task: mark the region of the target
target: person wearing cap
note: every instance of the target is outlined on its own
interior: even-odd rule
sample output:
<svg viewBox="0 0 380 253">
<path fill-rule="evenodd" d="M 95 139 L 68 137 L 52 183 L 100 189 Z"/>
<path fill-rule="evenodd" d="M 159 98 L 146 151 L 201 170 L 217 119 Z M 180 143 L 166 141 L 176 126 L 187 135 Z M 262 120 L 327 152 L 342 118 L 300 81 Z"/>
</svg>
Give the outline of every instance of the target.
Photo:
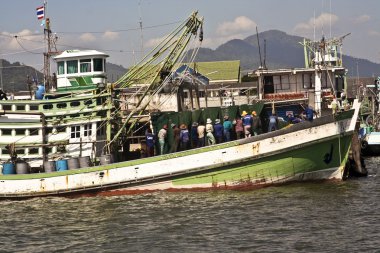
<svg viewBox="0 0 380 253">
<path fill-rule="evenodd" d="M 198 131 L 197 133 L 198 124 L 197 122 L 193 122 L 192 124 L 191 131 L 191 148 L 196 148 L 198 145 Z"/>
<path fill-rule="evenodd" d="M 164 154 L 165 142 L 166 142 L 167 130 L 168 128 L 166 124 L 161 128 L 158 134 L 158 138 L 160 147 L 160 155 L 163 155 Z"/>
<path fill-rule="evenodd" d="M 206 133 L 207 145 L 212 145 L 216 143 L 215 138 L 213 134 L 214 129 L 212 123 L 212 121 L 209 117 L 206 122 Z"/>
<path fill-rule="evenodd" d="M 243 123 L 245 138 L 251 137 L 251 132 L 252 120 L 252 116 L 245 111 L 242 112 L 243 120 L 242 118 Z"/>
<path fill-rule="evenodd" d="M 197 128 L 198 140 L 198 147 L 204 147 L 205 145 L 205 126 L 203 122 L 204 121 L 201 121 L 198 126 Z"/>
<path fill-rule="evenodd" d="M 229 121 L 229 117 L 230 116 L 226 115 L 224 116 L 223 129 L 224 140 L 227 142 L 231 140 L 231 136 L 232 124 L 230 120 Z"/>
<path fill-rule="evenodd" d="M 171 147 L 171 153 L 176 152 L 177 152 L 180 144 L 180 131 L 181 131 L 179 127 L 176 124 L 172 123 L 171 126 L 173 130 L 173 139 L 174 139 L 173 143 Z"/>
<path fill-rule="evenodd" d="M 214 127 L 214 131 L 216 142 L 217 144 L 218 142 L 218 144 L 223 142 L 223 126 L 220 121 L 220 119 L 216 119 L 215 122 Z"/>
<path fill-rule="evenodd" d="M 261 120 L 259 116 L 258 117 L 256 111 L 252 111 L 252 132 L 254 136 L 257 136 L 258 134 L 261 130 Z"/>
</svg>

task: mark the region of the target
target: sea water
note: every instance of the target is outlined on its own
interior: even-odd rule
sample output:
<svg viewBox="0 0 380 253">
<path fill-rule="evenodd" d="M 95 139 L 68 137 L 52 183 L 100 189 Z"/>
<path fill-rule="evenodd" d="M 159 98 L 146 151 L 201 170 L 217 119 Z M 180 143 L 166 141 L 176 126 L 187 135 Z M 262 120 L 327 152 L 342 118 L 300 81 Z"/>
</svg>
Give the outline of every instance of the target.
<svg viewBox="0 0 380 253">
<path fill-rule="evenodd" d="M 0 252 L 7 252 L 380 252 L 380 196 L 378 168 L 380 157 L 366 158 L 369 177 L 339 182 L 328 182 L 298 183 L 282 186 L 246 191 L 217 191 L 195 192 L 160 192 L 138 195 L 105 197 L 57 198 L 59 197 L 37 198 L 21 201 L 0 201 L 1 224 L 0 229 Z"/>
</svg>

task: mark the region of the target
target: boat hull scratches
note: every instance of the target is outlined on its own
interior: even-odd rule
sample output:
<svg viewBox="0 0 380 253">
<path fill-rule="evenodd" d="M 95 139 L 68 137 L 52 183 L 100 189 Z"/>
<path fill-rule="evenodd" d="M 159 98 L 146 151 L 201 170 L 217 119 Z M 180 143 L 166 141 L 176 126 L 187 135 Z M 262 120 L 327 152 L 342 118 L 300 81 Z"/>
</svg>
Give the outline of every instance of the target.
<svg viewBox="0 0 380 253">
<path fill-rule="evenodd" d="M 330 182 L 342 182 L 343 168 L 341 165 L 339 168 L 335 168 L 298 174 L 291 177 L 285 178 L 281 177 L 270 181 L 264 180 L 253 180 L 241 179 L 237 184 L 236 182 L 223 185 L 212 184 L 200 186 L 194 185 L 183 187 L 175 187 L 161 188 L 156 185 L 168 184 L 172 180 L 181 179 L 184 176 L 173 176 L 170 180 L 154 179 L 148 181 L 124 184 L 112 185 L 101 187 L 59 192 L 53 192 L 46 194 L 22 195 L 14 196 L 10 195 L 6 196 L 1 196 L 1 200 L 23 200 L 41 197 L 63 197 L 70 198 L 93 197 L 104 196 L 102 197 L 115 196 L 149 194 L 157 192 L 169 192 L 173 193 L 180 192 L 199 192 L 222 191 L 248 191 L 271 187 L 283 186 L 297 183 L 314 182 L 319 182 L 323 183 Z M 204 174 L 200 172 L 196 172 L 186 175 L 188 176 Z"/>
</svg>

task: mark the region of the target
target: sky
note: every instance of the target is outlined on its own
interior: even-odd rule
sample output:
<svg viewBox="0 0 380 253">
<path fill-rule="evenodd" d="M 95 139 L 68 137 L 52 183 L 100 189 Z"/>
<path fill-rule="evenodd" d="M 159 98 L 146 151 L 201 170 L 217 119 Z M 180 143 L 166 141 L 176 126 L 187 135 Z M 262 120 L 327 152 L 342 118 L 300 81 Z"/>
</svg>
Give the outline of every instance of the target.
<svg viewBox="0 0 380 253">
<path fill-rule="evenodd" d="M 47 0 L 47 16 L 51 19 L 52 29 L 58 37 L 57 46 L 58 50 L 79 49 L 95 49 L 109 54 L 109 62 L 128 67 L 140 59 L 143 54 L 148 52 L 158 41 L 174 29 L 194 11 L 198 10 L 200 15 L 204 17 L 204 40 L 201 46 L 214 49 L 230 39 L 243 39 L 256 33 L 256 26 L 260 32 L 274 29 L 283 31 L 289 34 L 319 39 L 324 35 L 328 38 L 341 36 L 352 33 L 343 40 L 343 53 L 352 56 L 380 63 L 380 0 L 260 0 L 110 0 Z M 36 8 L 43 4 L 43 0 L 2 0 L 0 12 L 0 57 L 11 62 L 18 62 L 32 66 L 39 70 L 42 69 L 44 45 L 43 40 L 43 28 L 36 14 Z M 138 28 L 141 19 L 143 31 Z"/>
</svg>

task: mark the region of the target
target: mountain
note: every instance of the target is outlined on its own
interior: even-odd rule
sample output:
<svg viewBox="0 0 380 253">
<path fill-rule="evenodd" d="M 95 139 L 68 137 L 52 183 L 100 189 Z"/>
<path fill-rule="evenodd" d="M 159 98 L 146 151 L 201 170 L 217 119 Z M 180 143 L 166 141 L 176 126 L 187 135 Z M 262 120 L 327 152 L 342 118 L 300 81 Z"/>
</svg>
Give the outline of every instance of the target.
<svg viewBox="0 0 380 253">
<path fill-rule="evenodd" d="M 120 78 L 125 74 L 127 73 L 128 69 L 124 68 L 122 65 L 118 65 L 111 63 L 107 62 L 106 65 L 107 77 L 107 81 L 112 83 L 116 81 Z"/>
<path fill-rule="evenodd" d="M 22 64 L 18 62 L 12 63 L 4 59 L 0 59 L 0 88 L 2 83 L 4 90 L 8 92 L 19 91 L 21 90 L 24 91 L 28 90 L 27 82 L 29 75 L 30 80 L 34 79 L 41 83 L 43 79 L 43 74 L 32 67 Z M 108 82 L 114 82 L 117 80 L 127 72 L 127 69 L 120 65 L 118 65 L 107 62 L 106 69 L 107 70 Z"/>
<path fill-rule="evenodd" d="M 303 41 L 303 37 L 290 35 L 278 30 L 269 30 L 259 34 L 262 61 L 264 61 L 264 54 L 266 65 L 269 69 L 304 67 L 304 54 L 303 47 L 299 42 Z M 233 39 L 221 45 L 214 50 L 207 48 L 200 48 L 195 61 L 202 62 L 234 60 L 240 60 L 241 64 L 241 69 L 245 71 L 257 69 L 260 65 L 260 55 L 257 40 L 257 35 L 255 34 L 244 39 Z M 42 74 L 33 68 L 17 62 L 13 63 L 0 59 L 0 84 L 3 83 L 4 89 L 8 91 L 19 90 L 27 90 L 27 75 L 42 81 Z M 351 57 L 343 54 L 343 64 L 348 70 L 348 75 L 352 77 L 357 75 L 357 67 L 359 70 L 360 77 L 373 77 L 380 76 L 380 64 L 374 63 L 368 60 Z M 122 66 L 107 62 L 107 74 L 109 82 L 114 82 L 124 75 L 128 70 Z M 191 54 L 190 50 L 187 54 Z"/>
<path fill-rule="evenodd" d="M 3 59 L 0 59 L 0 83 L 6 91 L 10 92 L 24 90 L 28 90 L 27 82 L 29 75 L 30 80 L 34 78 L 38 80 L 42 80 L 43 76 L 41 72 L 38 71 L 32 67 L 22 64 L 18 62 L 11 63 Z"/>
<path fill-rule="evenodd" d="M 303 47 L 299 42 L 303 42 L 303 37 L 286 34 L 285 32 L 274 30 L 270 30 L 265 32 L 259 33 L 259 37 L 261 52 L 261 58 L 264 62 L 264 55 L 266 55 L 265 60 L 266 64 L 269 69 L 280 68 L 287 68 L 304 67 L 304 51 Z M 256 34 L 243 39 L 233 39 L 221 45 L 214 50 L 207 48 L 200 48 L 195 61 L 208 61 L 231 60 L 241 60 L 241 70 L 252 70 L 257 69 L 260 65 L 260 55 L 257 40 L 257 36 Z M 356 58 L 351 56 L 343 55 L 343 64 L 348 70 L 349 76 L 356 76 L 357 65 L 359 68 L 359 72 L 360 76 L 372 77 L 380 75 L 380 64 L 374 63 L 368 60 Z"/>
</svg>

